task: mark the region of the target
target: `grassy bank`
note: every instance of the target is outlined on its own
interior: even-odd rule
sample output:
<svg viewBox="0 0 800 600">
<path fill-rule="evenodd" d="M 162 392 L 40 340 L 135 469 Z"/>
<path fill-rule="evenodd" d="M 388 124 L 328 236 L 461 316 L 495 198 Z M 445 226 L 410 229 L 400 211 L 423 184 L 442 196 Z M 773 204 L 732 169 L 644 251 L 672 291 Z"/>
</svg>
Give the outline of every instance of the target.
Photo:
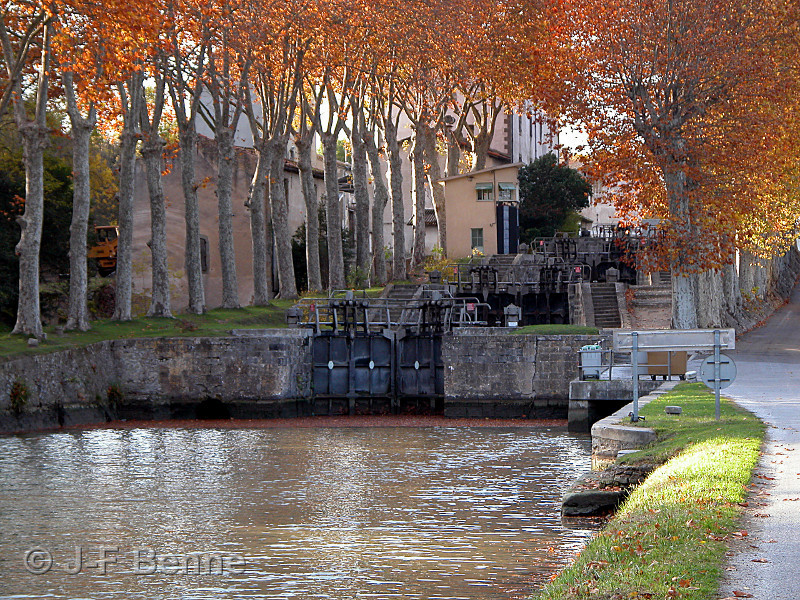
<svg viewBox="0 0 800 600">
<path fill-rule="evenodd" d="M 529 325 L 512 330 L 512 333 L 517 334 L 559 335 L 598 335 L 599 329 L 595 327 L 577 325 L 561 324 L 539 324 L 537 325 Z"/>
<path fill-rule="evenodd" d="M 295 302 L 275 299 L 269 307 L 250 307 L 238 309 L 213 309 L 202 315 L 179 315 L 172 319 L 139 317 L 125 322 L 106 320 L 91 321 L 92 329 L 86 332 L 71 331 L 58 335 L 53 327 L 46 327 L 47 340 L 34 349 L 27 346 L 27 336 L 12 335 L 7 331 L 0 333 L 0 359 L 29 354 L 39 354 L 79 347 L 105 340 L 151 337 L 203 337 L 227 335 L 231 329 L 265 328 L 286 327 L 286 310 Z"/>
<path fill-rule="evenodd" d="M 737 519 L 752 471 L 758 459 L 765 426 L 751 414 L 723 399 L 720 422 L 714 421 L 714 396 L 701 384 L 682 384 L 670 393 L 644 407 L 640 413 L 647 419 L 644 425 L 654 428 L 660 437 L 652 446 L 625 458 L 626 462 L 660 462 L 664 463 L 635 491 L 602 531 L 592 539 L 573 565 L 562 573 L 537 596 L 541 599 L 589 599 L 618 600 L 634 598 L 667 598 L 705 599 L 716 597 L 727 542 L 736 532 Z M 681 405 L 684 413 L 677 417 L 664 415 L 664 406 Z"/>
<path fill-rule="evenodd" d="M 124 322 L 101 319 L 91 321 L 92 330 L 85 332 L 74 331 L 58 333 L 54 326 L 44 328 L 48 340 L 34 348 L 27 347 L 27 336 L 10 334 L 10 328 L 0 328 L 0 360 L 23 355 L 40 354 L 78 347 L 105 340 L 151 337 L 218 337 L 226 335 L 233 329 L 286 328 L 286 310 L 294 305 L 297 301 L 276 299 L 267 307 L 247 307 L 239 309 L 212 309 L 202 315 L 178 314 L 173 319 L 140 317 Z M 379 297 L 384 287 L 355 291 L 357 297 Z"/>
</svg>

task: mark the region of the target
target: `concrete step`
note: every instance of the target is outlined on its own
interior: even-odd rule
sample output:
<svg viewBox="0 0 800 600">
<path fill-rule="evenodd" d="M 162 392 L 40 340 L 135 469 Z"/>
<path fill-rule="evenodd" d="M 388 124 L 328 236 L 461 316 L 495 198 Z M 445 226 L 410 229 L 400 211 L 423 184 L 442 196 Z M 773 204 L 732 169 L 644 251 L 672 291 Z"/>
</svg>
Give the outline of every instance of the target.
<svg viewBox="0 0 800 600">
<path fill-rule="evenodd" d="M 614 304 L 608 303 L 592 303 L 596 311 L 598 310 L 617 311 L 618 307 Z"/>
</svg>

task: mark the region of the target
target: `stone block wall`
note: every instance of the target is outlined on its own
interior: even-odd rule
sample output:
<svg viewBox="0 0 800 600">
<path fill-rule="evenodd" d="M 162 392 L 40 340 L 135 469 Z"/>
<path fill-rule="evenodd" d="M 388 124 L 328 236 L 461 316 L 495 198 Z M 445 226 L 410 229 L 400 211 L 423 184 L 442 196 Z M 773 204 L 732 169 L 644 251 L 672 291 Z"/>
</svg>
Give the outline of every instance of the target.
<svg viewBox="0 0 800 600">
<path fill-rule="evenodd" d="M 443 337 L 442 352 L 444 366 L 445 415 L 470 417 L 491 416 L 542 418 L 566 418 L 569 399 L 569 382 L 578 376 L 578 351 L 583 345 L 596 343 L 603 336 L 571 335 L 518 335 L 502 329 L 468 328 Z"/>
<path fill-rule="evenodd" d="M 221 338 L 184 338 L 119 340 L 102 342 L 78 349 L 0 362 L 0 432 L 19 431 L 82 424 L 116 419 L 221 418 L 251 418 L 290 417 L 311 414 L 317 410 L 311 390 L 311 341 L 306 330 L 275 330 Z M 454 417 L 545 418 L 567 418 L 570 381 L 577 376 L 578 350 L 583 345 L 597 342 L 600 336 L 550 335 L 514 335 L 501 328 L 463 329 L 443 337 L 442 348 L 445 399 L 426 409 Z M 30 394 L 26 404 L 18 414 L 11 408 L 10 393 L 14 381 L 22 381 Z M 119 401 L 108 397 L 109 385 L 118 388 L 123 396 Z M 355 412 L 384 410 L 370 403 L 366 408 L 355 406 Z"/>
<path fill-rule="evenodd" d="M 0 364 L 0 432 L 25 430 L 102 421 L 120 416 L 162 418 L 176 416 L 196 417 L 195 407 L 205 402 L 232 403 L 235 408 L 247 403 L 255 404 L 308 398 L 310 394 L 310 346 L 304 330 L 276 330 L 257 337 L 189 338 L 117 340 L 101 342 L 82 348 L 49 354 L 19 358 Z M 24 383 L 29 395 L 23 410 L 17 414 L 10 405 L 10 393 L 15 380 Z M 108 386 L 117 386 L 124 396 L 122 407 L 108 397 Z M 277 412 L 260 410 L 270 414 Z"/>
</svg>

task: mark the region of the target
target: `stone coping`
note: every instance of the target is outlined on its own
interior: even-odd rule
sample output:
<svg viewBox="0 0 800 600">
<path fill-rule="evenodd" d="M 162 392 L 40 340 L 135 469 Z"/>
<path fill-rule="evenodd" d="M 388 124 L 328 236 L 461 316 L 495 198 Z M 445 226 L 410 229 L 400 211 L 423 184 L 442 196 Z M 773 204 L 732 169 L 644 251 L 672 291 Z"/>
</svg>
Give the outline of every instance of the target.
<svg viewBox="0 0 800 600">
<path fill-rule="evenodd" d="M 593 458 L 615 459 L 620 450 L 637 449 L 642 448 L 656 439 L 656 433 L 650 428 L 627 425 L 623 424 L 633 409 L 632 401 L 611 415 L 596 422 L 591 429 Z M 675 387 L 681 381 L 664 381 L 657 390 L 639 398 L 639 405 L 640 409 L 651 401 Z"/>
</svg>

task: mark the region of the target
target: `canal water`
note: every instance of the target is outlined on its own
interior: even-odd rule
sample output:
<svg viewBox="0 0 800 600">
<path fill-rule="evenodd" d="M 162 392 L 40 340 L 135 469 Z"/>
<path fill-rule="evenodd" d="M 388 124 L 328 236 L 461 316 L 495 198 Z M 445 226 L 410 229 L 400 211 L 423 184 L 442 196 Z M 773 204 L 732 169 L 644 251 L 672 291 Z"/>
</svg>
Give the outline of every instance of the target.
<svg viewBox="0 0 800 600">
<path fill-rule="evenodd" d="M 590 466 L 590 440 L 569 435 L 562 427 L 427 427 L 212 429 L 104 429 L 0 438 L 0 598 L 179 599 L 262 598 L 332 599 L 377 598 L 444 599 L 511 599 L 528 597 L 581 548 L 590 532 L 562 527 L 558 499 L 567 486 Z"/>
</svg>

